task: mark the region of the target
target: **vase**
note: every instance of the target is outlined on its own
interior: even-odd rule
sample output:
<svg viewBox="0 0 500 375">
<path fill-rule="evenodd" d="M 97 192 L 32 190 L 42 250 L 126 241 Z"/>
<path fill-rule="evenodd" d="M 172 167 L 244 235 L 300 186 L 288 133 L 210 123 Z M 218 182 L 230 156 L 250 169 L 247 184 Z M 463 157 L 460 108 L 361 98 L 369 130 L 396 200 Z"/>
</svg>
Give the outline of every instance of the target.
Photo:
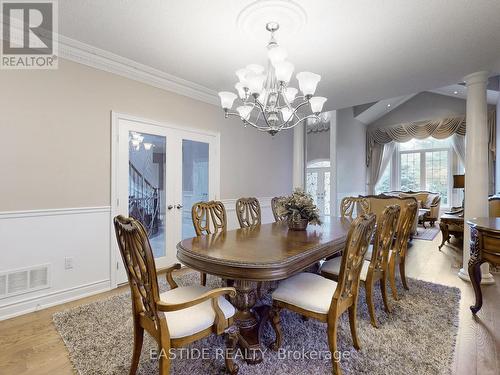
<svg viewBox="0 0 500 375">
<path fill-rule="evenodd" d="M 299 219 L 289 219 L 288 222 L 289 230 L 302 231 L 306 230 L 308 224 L 308 220 L 306 219 L 301 218 Z"/>
</svg>

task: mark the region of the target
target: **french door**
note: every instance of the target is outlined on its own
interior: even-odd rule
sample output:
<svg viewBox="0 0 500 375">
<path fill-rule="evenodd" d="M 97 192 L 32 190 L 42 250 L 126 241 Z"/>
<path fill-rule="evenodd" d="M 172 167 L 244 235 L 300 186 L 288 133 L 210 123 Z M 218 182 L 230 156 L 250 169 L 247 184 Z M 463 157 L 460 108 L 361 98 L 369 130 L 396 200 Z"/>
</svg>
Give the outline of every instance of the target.
<svg viewBox="0 0 500 375">
<path fill-rule="evenodd" d="M 114 191 L 117 200 L 113 204 L 113 215 L 120 214 L 133 217 L 143 224 L 147 232 L 157 267 L 163 267 L 176 262 L 176 245 L 181 239 L 195 236 L 191 219 L 191 208 L 194 202 L 217 199 L 219 187 L 218 135 L 192 130 L 171 127 L 148 121 L 136 119 L 116 114 L 113 123 L 114 131 L 117 136 L 113 167 L 115 175 Z M 115 263 L 111 265 L 116 269 L 114 276 L 115 284 L 126 282 L 126 275 L 118 248 L 114 246 Z M 116 242 L 113 232 L 112 242 Z"/>
<path fill-rule="evenodd" d="M 318 207 L 321 216 L 330 216 L 330 167 L 319 167 L 317 168 L 306 168 L 306 191 L 311 194 L 316 206 Z"/>
</svg>

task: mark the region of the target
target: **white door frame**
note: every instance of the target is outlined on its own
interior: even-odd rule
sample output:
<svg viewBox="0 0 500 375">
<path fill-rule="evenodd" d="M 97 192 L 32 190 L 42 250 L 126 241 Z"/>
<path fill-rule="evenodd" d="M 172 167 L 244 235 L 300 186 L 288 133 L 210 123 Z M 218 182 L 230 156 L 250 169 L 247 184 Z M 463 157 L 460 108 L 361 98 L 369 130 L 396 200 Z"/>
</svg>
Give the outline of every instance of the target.
<svg viewBox="0 0 500 375">
<path fill-rule="evenodd" d="M 110 288 L 117 288 L 117 262 L 121 262 L 118 256 L 119 252 L 116 240 L 114 227 L 112 219 L 119 214 L 118 204 L 119 192 L 119 157 L 120 153 L 119 146 L 119 126 L 120 120 L 124 120 L 136 122 L 168 129 L 178 132 L 193 133 L 194 139 L 197 135 L 214 137 L 215 150 L 212 150 L 210 156 L 213 161 L 210 165 L 210 170 L 209 175 L 211 175 L 209 182 L 211 195 L 210 199 L 220 199 L 220 132 L 209 131 L 207 130 L 181 126 L 176 124 L 169 124 L 156 121 L 118 112 L 111 111 L 111 199 L 110 242 Z"/>
</svg>

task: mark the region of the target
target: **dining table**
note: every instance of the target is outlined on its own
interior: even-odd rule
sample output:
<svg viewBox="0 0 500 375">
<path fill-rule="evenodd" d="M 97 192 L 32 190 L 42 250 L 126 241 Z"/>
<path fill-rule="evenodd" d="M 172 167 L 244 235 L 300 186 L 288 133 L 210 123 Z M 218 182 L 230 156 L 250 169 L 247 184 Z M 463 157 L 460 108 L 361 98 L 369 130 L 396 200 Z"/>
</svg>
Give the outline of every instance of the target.
<svg viewBox="0 0 500 375">
<path fill-rule="evenodd" d="M 257 283 L 282 280 L 317 264 L 321 260 L 335 255 L 343 250 L 351 221 L 345 218 L 330 217 L 320 225 L 310 225 L 304 230 L 290 230 L 286 222 L 278 222 L 254 226 L 184 239 L 177 244 L 177 257 L 180 262 L 193 269 L 208 274 L 218 276 L 236 289 L 236 296 L 230 299 L 236 310 L 234 321 L 239 330 L 239 346 L 243 349 L 247 363 L 254 364 L 262 362 L 261 331 L 267 320 L 270 306 L 258 301 Z"/>
</svg>

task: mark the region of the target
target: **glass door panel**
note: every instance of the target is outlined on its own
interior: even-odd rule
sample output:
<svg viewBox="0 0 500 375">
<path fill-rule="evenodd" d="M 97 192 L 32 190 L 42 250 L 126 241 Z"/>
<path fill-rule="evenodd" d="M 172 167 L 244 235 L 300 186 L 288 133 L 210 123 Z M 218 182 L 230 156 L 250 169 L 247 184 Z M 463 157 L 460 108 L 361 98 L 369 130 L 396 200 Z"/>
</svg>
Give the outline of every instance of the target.
<svg viewBox="0 0 500 375">
<path fill-rule="evenodd" d="M 191 209 L 194 203 L 201 201 L 205 201 L 209 200 L 209 143 L 195 141 L 183 138 L 182 143 L 182 239 L 196 236 L 193 225 L 191 215 Z"/>
<path fill-rule="evenodd" d="M 129 131 L 129 154 L 128 215 L 140 221 L 146 229 L 155 258 L 166 257 L 166 233 L 165 229 L 166 213 L 165 169 L 166 155 L 166 137 L 133 131 Z"/>
<path fill-rule="evenodd" d="M 315 205 L 318 205 L 318 191 L 319 193 L 318 184 L 318 172 L 308 172 L 310 171 L 306 172 L 306 192 L 310 194 L 311 194 L 312 197 Z"/>
</svg>

